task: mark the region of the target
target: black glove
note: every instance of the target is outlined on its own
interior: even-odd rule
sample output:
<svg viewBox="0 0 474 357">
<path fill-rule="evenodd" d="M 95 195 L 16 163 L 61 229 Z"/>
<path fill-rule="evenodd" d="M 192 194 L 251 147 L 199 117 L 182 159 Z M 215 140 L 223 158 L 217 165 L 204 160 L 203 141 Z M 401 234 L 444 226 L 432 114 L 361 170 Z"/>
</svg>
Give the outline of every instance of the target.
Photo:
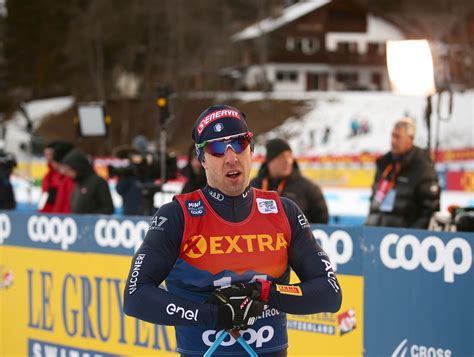
<svg viewBox="0 0 474 357">
<path fill-rule="evenodd" d="M 256 321 L 258 316 L 260 316 L 266 305 L 262 301 L 254 300 L 251 297 L 239 294 L 240 295 L 226 297 L 217 290 L 210 296 L 207 302 L 213 304 L 219 304 L 218 311 L 218 321 L 216 327 L 226 329 L 246 329 L 248 325 L 253 325 Z"/>
<path fill-rule="evenodd" d="M 223 300 L 227 299 L 232 296 L 247 296 L 255 300 L 259 300 L 264 302 L 268 302 L 268 297 L 270 290 L 270 282 L 263 280 L 257 280 L 256 282 L 248 283 L 239 283 L 228 287 L 215 290 L 208 299 L 208 303 L 218 304 L 222 304 Z"/>
</svg>

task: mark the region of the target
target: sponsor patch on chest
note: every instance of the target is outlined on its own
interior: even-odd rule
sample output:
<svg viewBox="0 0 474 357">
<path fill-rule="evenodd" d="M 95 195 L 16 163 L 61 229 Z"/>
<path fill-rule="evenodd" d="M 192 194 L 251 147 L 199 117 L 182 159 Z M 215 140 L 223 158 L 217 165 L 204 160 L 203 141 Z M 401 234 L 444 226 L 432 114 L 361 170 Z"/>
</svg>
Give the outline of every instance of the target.
<svg viewBox="0 0 474 357">
<path fill-rule="evenodd" d="M 278 208 L 275 200 L 270 199 L 266 199 L 258 198 L 256 199 L 258 210 L 259 212 L 263 214 L 274 214 L 278 213 Z"/>
<path fill-rule="evenodd" d="M 191 216 L 204 216 L 205 214 L 205 208 L 203 203 L 202 200 L 192 201 L 189 200 L 185 202 L 186 207 L 188 211 Z"/>
</svg>

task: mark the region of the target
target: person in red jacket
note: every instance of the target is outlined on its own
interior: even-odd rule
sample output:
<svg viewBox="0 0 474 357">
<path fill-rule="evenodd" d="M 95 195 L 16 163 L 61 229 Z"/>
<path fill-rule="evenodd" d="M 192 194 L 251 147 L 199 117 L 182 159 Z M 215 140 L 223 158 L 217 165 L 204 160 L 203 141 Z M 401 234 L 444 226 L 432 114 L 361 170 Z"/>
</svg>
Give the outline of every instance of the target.
<svg viewBox="0 0 474 357">
<path fill-rule="evenodd" d="M 61 160 L 72 150 L 73 145 L 67 142 L 57 141 L 47 145 L 44 151 L 44 155 L 47 161 L 48 167 L 48 171 L 43 179 L 41 187 L 42 187 L 43 197 L 41 202 L 39 211 L 43 213 L 70 213 L 70 194 L 74 187 L 74 181 L 63 173 L 61 167 Z"/>
</svg>

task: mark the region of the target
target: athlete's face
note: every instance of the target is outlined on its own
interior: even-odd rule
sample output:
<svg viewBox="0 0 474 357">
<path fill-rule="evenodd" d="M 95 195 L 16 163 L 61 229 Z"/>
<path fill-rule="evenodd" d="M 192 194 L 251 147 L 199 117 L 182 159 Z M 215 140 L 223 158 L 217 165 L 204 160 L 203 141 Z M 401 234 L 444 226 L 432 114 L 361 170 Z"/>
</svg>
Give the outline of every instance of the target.
<svg viewBox="0 0 474 357">
<path fill-rule="evenodd" d="M 208 184 L 212 187 L 216 188 L 225 194 L 231 196 L 237 196 L 243 193 L 249 184 L 252 156 L 252 152 L 249 145 L 239 154 L 235 153 L 229 145 L 222 156 L 215 156 L 205 151 L 203 163 L 202 164 L 205 170 Z"/>
</svg>

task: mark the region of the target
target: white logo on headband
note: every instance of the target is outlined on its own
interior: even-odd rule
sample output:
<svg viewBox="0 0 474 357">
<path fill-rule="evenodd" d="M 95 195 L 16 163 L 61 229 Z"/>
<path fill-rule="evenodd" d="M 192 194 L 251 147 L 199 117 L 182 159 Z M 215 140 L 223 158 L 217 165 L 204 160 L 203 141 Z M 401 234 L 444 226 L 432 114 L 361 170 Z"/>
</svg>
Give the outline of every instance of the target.
<svg viewBox="0 0 474 357">
<path fill-rule="evenodd" d="M 214 130 L 214 132 L 220 132 L 224 129 L 224 125 L 222 123 L 218 123 L 216 124 L 215 124 L 213 128 Z"/>
<path fill-rule="evenodd" d="M 239 113 L 237 111 L 224 109 L 225 110 L 222 110 L 216 111 L 208 115 L 202 119 L 197 127 L 197 131 L 198 135 L 201 135 L 206 126 L 210 124 L 212 122 L 220 118 L 225 117 L 229 117 L 233 118 L 240 119 Z"/>
</svg>

